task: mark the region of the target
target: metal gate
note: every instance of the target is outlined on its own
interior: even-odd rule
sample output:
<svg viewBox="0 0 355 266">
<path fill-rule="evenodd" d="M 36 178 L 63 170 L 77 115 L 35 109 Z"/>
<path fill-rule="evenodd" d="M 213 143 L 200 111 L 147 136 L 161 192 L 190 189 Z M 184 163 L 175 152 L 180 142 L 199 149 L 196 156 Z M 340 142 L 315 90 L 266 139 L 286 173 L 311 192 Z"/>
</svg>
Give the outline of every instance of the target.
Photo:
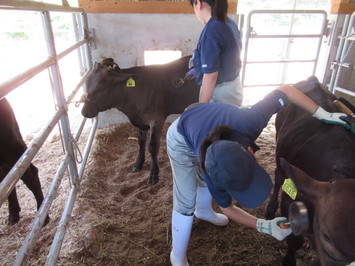
<svg viewBox="0 0 355 266">
<path fill-rule="evenodd" d="M 319 10 L 254 10 L 249 13 L 247 18 L 245 40 L 242 79 L 242 84 L 247 91 L 249 87 L 274 87 L 286 83 L 294 83 L 315 74 L 323 36 L 325 35 L 327 26 L 327 15 L 325 11 Z"/>
<path fill-rule="evenodd" d="M 39 74 L 44 70 L 48 70 L 50 77 L 53 93 L 56 111 L 54 116 L 50 120 L 41 130 L 37 137 L 32 140 L 28 146 L 28 148 L 5 178 L 0 185 L 0 205 L 4 202 L 33 159 L 40 149 L 57 123 L 60 127 L 65 149 L 65 153 L 53 179 L 52 183 L 38 212 L 32 223 L 31 228 L 22 245 L 17 255 L 14 265 L 20 265 L 25 264 L 29 257 L 41 232 L 42 226 L 55 198 L 58 188 L 67 169 L 70 177 L 70 190 L 69 195 L 47 258 L 46 265 L 54 265 L 57 260 L 70 216 L 80 185 L 81 178 L 83 174 L 93 140 L 98 121 L 95 119 L 83 152 L 81 162 L 77 162 L 73 155 L 78 140 L 84 127 L 86 120 L 84 117 L 74 136 L 71 131 L 68 111 L 74 104 L 70 104 L 77 93 L 82 86 L 92 67 L 92 62 L 89 48 L 88 27 L 87 19 L 86 15 L 82 9 L 27 1 L 11 0 L 0 0 L 0 9 L 9 10 L 22 10 L 32 12 L 36 12 L 41 16 L 48 56 L 46 60 L 38 64 L 10 79 L 0 84 L 0 100 L 9 93 Z M 63 12 L 72 14 L 75 28 L 76 43 L 59 54 L 57 54 L 51 19 L 51 12 Z M 77 52 L 81 67 L 81 79 L 77 85 L 73 84 L 72 91 L 69 96 L 65 98 L 59 64 L 59 61 L 68 55 L 73 52 Z"/>
<path fill-rule="evenodd" d="M 351 15 L 346 15 L 341 35 L 338 48 L 335 59 L 332 63 L 332 72 L 330 81 L 329 88 L 333 93 L 339 92 L 352 97 L 353 100 L 355 96 L 355 89 L 354 85 L 355 77 L 354 73 L 355 67 L 355 49 L 354 45 L 355 39 L 355 12 Z"/>
</svg>

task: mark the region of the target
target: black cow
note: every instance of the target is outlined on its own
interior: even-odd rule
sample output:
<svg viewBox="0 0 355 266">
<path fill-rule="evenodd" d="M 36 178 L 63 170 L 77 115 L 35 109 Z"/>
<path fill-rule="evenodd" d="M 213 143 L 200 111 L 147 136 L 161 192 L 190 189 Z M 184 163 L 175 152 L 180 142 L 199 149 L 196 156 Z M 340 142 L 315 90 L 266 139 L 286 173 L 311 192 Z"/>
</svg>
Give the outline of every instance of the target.
<svg viewBox="0 0 355 266">
<path fill-rule="evenodd" d="M 324 265 L 346 265 L 355 260 L 355 166 L 355 136 L 348 130 L 341 126 L 326 124 L 316 119 L 295 105 L 288 103 L 276 116 L 276 155 L 277 167 L 275 173 L 275 185 L 273 194 L 269 202 L 266 212 L 266 218 L 271 219 L 275 216 L 278 204 L 277 200 L 280 188 L 286 178 L 292 178 L 298 191 L 297 196 L 295 200 L 304 202 L 308 209 L 309 221 L 308 235 L 315 246 L 317 255 L 317 263 Z M 337 98 L 324 88 L 314 76 L 304 81 L 298 83 L 294 86 L 307 95 L 326 110 L 330 112 L 337 112 L 332 103 Z M 288 251 L 283 260 L 283 265 L 296 265 L 295 254 L 303 245 L 303 236 L 295 236 L 291 234 L 287 239 Z M 283 216 L 288 216 L 288 208 L 293 199 L 283 191 L 281 201 L 281 212 Z"/>
<path fill-rule="evenodd" d="M 159 65 L 141 66 L 125 69 L 121 69 L 116 65 L 112 59 L 106 59 L 100 63 L 96 63 L 92 72 L 88 77 L 86 81 L 86 90 L 87 94 L 83 97 L 84 105 L 82 109 L 82 116 L 89 118 L 95 117 L 98 113 L 112 108 L 116 108 L 127 116 L 132 124 L 138 128 L 138 136 L 139 152 L 134 167 L 135 172 L 141 170 L 145 159 L 145 146 L 147 138 L 147 131 L 150 129 L 149 151 L 152 157 L 152 162 L 150 172 L 149 184 L 154 184 L 158 182 L 159 168 L 157 159 L 159 148 L 159 142 L 161 133 L 165 120 L 170 114 L 181 114 L 186 106 L 198 101 L 199 89 L 194 80 L 184 79 L 185 75 L 188 71 L 188 62 L 191 56 L 187 56 L 167 64 Z"/>
<path fill-rule="evenodd" d="M 19 127 L 12 109 L 6 98 L 0 99 L 0 174 L 0 180 L 1 182 L 26 150 L 27 148 L 20 132 Z M 37 205 L 37 209 L 39 209 L 44 199 L 38 174 L 38 169 L 31 163 L 21 178 L 24 183 L 33 193 L 36 199 Z M 20 208 L 16 192 L 16 188 L 14 188 L 8 198 L 9 215 L 7 223 L 12 225 L 18 222 L 20 218 L 19 214 L 20 212 Z M 48 223 L 48 216 L 46 221 Z"/>
</svg>

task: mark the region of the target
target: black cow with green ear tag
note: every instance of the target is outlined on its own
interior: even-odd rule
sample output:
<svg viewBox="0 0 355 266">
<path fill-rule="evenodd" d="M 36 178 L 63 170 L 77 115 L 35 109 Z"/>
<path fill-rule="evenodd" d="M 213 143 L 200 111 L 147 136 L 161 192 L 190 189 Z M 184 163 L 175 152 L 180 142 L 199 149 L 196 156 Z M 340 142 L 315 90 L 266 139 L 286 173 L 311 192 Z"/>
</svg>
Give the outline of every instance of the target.
<svg viewBox="0 0 355 266">
<path fill-rule="evenodd" d="M 290 178 L 294 182 L 297 192 L 290 189 L 285 184 L 281 200 L 281 216 L 287 216 L 289 205 L 294 201 L 303 201 L 308 210 L 309 220 L 308 235 L 315 246 L 318 265 L 347 265 L 355 260 L 355 135 L 349 130 L 342 126 L 323 123 L 301 109 L 288 102 L 283 109 L 276 115 L 276 159 L 277 165 L 275 173 L 275 185 L 273 193 L 266 210 L 266 218 L 271 219 L 275 216 L 278 205 L 278 196 L 280 188 L 286 178 Z M 326 111 L 333 112 L 338 111 L 333 104 L 336 97 L 331 93 L 313 76 L 306 80 L 293 85 L 308 96 Z M 296 265 L 295 257 L 297 250 L 303 246 L 303 236 L 296 236 L 292 234 L 287 237 L 288 250 L 283 260 L 283 265 Z"/>
</svg>

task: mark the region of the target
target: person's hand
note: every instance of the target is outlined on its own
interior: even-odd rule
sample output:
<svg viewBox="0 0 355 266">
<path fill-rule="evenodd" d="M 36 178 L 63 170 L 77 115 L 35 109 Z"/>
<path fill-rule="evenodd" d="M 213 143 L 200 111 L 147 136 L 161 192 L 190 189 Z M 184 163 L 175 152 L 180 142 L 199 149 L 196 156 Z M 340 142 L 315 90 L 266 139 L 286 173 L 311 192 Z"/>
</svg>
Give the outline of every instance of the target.
<svg viewBox="0 0 355 266">
<path fill-rule="evenodd" d="M 355 134 L 355 114 L 350 114 L 344 118 L 340 118 L 349 124 L 350 129 L 353 134 Z"/>
<path fill-rule="evenodd" d="M 287 228 L 282 228 L 278 225 L 282 222 L 288 222 L 287 218 L 283 217 L 277 217 L 272 220 L 258 219 L 257 218 L 256 227 L 258 231 L 272 236 L 278 240 L 280 241 L 292 233 L 291 227 Z"/>
<path fill-rule="evenodd" d="M 336 124 L 341 125 L 347 128 L 347 129 L 351 129 L 351 127 L 346 121 L 342 120 L 347 117 L 347 115 L 343 113 L 331 113 L 326 111 L 321 107 L 319 106 L 313 116 L 314 117 L 320 120 L 325 123 L 330 124 Z"/>
<path fill-rule="evenodd" d="M 190 80 L 195 78 L 195 69 L 193 68 L 191 68 L 185 75 L 184 79 Z"/>
</svg>

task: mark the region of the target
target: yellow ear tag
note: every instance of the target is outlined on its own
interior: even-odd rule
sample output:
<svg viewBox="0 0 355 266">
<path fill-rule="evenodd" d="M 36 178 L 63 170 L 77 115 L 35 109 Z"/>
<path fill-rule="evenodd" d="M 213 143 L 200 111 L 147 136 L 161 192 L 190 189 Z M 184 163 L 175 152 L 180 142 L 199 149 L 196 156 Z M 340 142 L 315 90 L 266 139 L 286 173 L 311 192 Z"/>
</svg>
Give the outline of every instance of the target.
<svg viewBox="0 0 355 266">
<path fill-rule="evenodd" d="M 135 82 L 131 76 L 126 82 L 126 87 L 135 87 Z"/>
<path fill-rule="evenodd" d="M 297 189 L 293 181 L 289 178 L 287 180 L 286 178 L 282 186 L 282 190 L 287 194 L 288 194 L 294 201 L 297 195 Z"/>
</svg>

